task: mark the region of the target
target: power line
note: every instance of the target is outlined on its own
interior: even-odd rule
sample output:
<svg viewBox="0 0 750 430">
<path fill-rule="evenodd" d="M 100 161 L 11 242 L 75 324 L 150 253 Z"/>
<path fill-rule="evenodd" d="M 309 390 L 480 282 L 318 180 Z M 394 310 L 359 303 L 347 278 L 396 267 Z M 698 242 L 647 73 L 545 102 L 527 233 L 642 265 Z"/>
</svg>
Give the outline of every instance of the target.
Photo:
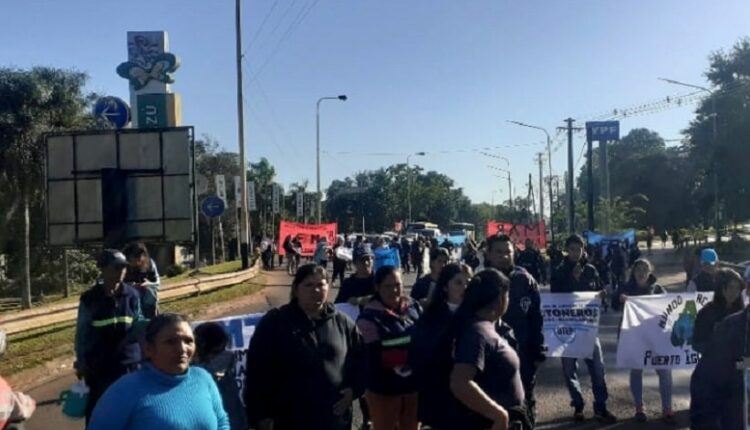
<svg viewBox="0 0 750 430">
<path fill-rule="evenodd" d="M 249 81 L 252 82 L 258 78 L 258 77 L 270 63 L 276 55 L 285 41 L 287 40 L 302 23 L 316 5 L 318 4 L 319 0 L 309 0 L 300 10 L 295 18 L 279 40 L 271 53 L 266 60 L 256 71 Z"/>
<path fill-rule="evenodd" d="M 249 42 L 248 45 L 242 53 L 243 58 L 250 49 L 253 45 L 258 39 L 261 33 L 264 28 L 277 5 L 279 0 L 274 0 L 274 1 L 271 7 L 262 22 Z"/>
<path fill-rule="evenodd" d="M 513 144 L 496 146 L 454 149 L 450 150 L 426 151 L 427 154 L 444 154 L 463 153 L 489 151 L 499 149 L 509 149 L 509 148 L 541 146 L 547 143 L 527 143 L 525 144 Z M 340 151 L 332 153 L 338 155 L 367 156 L 405 156 L 410 153 L 392 152 L 372 152 L 368 153 L 348 151 Z"/>
</svg>

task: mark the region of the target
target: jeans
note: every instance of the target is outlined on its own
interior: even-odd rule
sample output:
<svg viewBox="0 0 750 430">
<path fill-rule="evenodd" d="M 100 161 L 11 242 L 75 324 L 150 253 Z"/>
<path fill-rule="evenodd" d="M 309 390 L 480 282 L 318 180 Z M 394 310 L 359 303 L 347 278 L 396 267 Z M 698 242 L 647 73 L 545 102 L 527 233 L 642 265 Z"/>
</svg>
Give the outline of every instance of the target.
<svg viewBox="0 0 750 430">
<path fill-rule="evenodd" d="M 600 342 L 597 337 L 594 349 L 593 358 L 584 360 L 590 373 L 594 398 L 594 412 L 602 412 L 606 410 L 606 404 L 608 397 L 608 393 L 605 378 L 605 372 Z M 571 399 L 571 405 L 577 410 L 582 410 L 585 403 L 581 391 L 577 375 L 578 363 L 578 359 L 561 357 L 563 374 Z"/>
<path fill-rule="evenodd" d="M 672 411 L 672 374 L 670 369 L 657 369 L 656 372 L 659 379 L 659 388 L 662 405 L 662 412 Z M 636 408 L 643 408 L 643 400 L 642 396 L 643 386 L 642 382 L 643 376 L 643 369 L 632 369 L 630 372 L 630 388 Z"/>
</svg>

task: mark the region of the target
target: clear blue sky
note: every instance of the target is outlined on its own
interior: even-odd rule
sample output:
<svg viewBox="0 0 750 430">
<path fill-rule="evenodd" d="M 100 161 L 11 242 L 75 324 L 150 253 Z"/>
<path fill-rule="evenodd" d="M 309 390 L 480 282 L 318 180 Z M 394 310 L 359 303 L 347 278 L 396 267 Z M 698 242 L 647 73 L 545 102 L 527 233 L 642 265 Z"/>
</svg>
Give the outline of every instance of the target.
<svg viewBox="0 0 750 430">
<path fill-rule="evenodd" d="M 413 163 L 451 175 L 474 201 L 491 201 L 493 188 L 507 197 L 507 186 L 486 167 L 487 163 L 504 167 L 504 161 L 490 159 L 472 151 L 434 154 L 439 151 L 494 146 L 525 145 L 495 151 L 511 160 L 516 192 L 525 194 L 528 173 L 538 180 L 533 155 L 542 149 L 543 133 L 505 123 L 506 118 L 540 125 L 552 131 L 568 116 L 577 118 L 688 92 L 655 79 L 661 76 L 704 85 L 709 52 L 730 48 L 740 37 L 748 35 L 750 4 L 747 0 L 566 0 L 389 0 L 367 1 L 335 0 L 243 0 L 244 45 L 249 48 L 245 59 L 246 135 L 247 151 L 252 162 L 264 155 L 276 166 L 281 184 L 307 179 L 315 186 L 315 102 L 319 96 L 349 95 L 349 102 L 326 101 L 322 110 L 323 184 L 363 170 L 405 161 L 406 154 L 423 150 L 431 155 L 411 158 Z M 75 68 L 91 75 L 89 90 L 128 98 L 127 82 L 115 74 L 116 65 L 125 60 L 127 30 L 168 30 L 172 52 L 183 59 L 173 89 L 183 97 L 183 123 L 195 126 L 197 135 L 210 134 L 229 150 L 236 150 L 234 0 L 133 0 L 126 2 L 91 0 L 1 0 L 0 64 L 22 67 L 41 65 Z M 634 127 L 650 127 L 668 139 L 678 138 L 692 116 L 694 105 L 622 120 L 623 133 Z M 555 174 L 565 171 L 566 159 L 564 147 L 552 154 Z M 575 139 L 576 159 L 584 142 L 581 134 Z M 391 156 L 355 155 L 345 153 L 397 153 Z"/>
</svg>

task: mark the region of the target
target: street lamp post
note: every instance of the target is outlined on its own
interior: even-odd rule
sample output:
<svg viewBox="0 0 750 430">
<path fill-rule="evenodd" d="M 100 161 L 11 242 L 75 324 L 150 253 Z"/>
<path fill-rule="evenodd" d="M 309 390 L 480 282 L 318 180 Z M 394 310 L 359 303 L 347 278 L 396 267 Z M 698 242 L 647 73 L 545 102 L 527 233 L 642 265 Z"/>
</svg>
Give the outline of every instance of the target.
<svg viewBox="0 0 750 430">
<path fill-rule="evenodd" d="M 317 100 L 316 107 L 316 166 L 317 188 L 317 223 L 321 224 L 322 202 L 320 168 L 320 105 L 323 100 L 336 100 L 347 101 L 347 95 L 340 95 L 336 97 L 322 97 Z"/>
<path fill-rule="evenodd" d="M 707 92 L 710 95 L 712 104 L 712 143 L 716 153 L 716 146 L 718 143 L 718 131 L 716 102 L 715 91 L 703 86 L 695 85 L 674 80 L 665 78 L 657 78 L 670 84 L 692 88 Z M 715 156 L 712 160 L 713 179 L 714 207 L 714 224 L 716 241 L 721 242 L 721 232 L 719 204 L 718 169 L 718 167 Z"/>
<path fill-rule="evenodd" d="M 411 191 L 412 175 L 410 167 L 410 156 L 424 156 L 427 154 L 424 152 L 416 152 L 407 156 L 406 163 L 407 171 L 408 175 L 407 184 L 407 192 L 408 210 L 407 227 L 412 221 L 412 210 Z"/>
<path fill-rule="evenodd" d="M 552 183 L 551 138 L 547 130 L 542 127 L 517 121 L 509 120 L 507 122 L 521 126 L 542 131 L 546 135 L 548 158 L 549 177 L 548 189 L 550 208 L 550 221 L 549 225 L 551 240 L 554 244 L 554 239 L 555 241 L 553 222 L 552 223 L 554 209 L 553 202 Z M 541 195 L 541 189 L 540 192 L 540 213 L 543 221 L 544 220 L 543 199 Z"/>
</svg>

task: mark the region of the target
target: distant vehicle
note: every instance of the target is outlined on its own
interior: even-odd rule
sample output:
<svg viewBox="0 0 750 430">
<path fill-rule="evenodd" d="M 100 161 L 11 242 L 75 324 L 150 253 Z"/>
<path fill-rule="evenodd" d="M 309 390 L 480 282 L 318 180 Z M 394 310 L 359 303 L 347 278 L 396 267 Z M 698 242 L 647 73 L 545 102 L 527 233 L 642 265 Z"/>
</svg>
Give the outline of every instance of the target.
<svg viewBox="0 0 750 430">
<path fill-rule="evenodd" d="M 406 230 L 407 235 L 417 233 L 417 231 L 429 229 L 438 229 L 438 225 L 427 221 L 421 221 L 419 222 L 413 222 L 407 225 Z"/>
<path fill-rule="evenodd" d="M 440 229 L 436 228 L 426 228 L 424 229 L 415 230 L 414 232 L 417 236 L 421 236 L 429 238 L 435 238 L 442 235 Z"/>
<path fill-rule="evenodd" d="M 463 235 L 469 238 L 474 238 L 475 232 L 475 225 L 470 223 L 459 222 L 455 222 L 450 224 L 448 230 L 448 234 L 452 236 L 458 236 Z"/>
</svg>

